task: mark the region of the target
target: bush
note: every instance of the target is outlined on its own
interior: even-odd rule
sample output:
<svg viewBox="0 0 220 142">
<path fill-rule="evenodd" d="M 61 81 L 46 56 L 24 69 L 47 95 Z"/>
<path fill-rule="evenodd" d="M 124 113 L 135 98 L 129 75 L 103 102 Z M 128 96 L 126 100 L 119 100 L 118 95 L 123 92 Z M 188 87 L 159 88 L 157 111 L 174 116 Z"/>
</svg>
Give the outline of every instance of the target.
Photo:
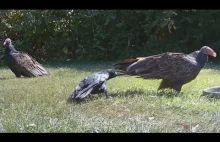
<svg viewBox="0 0 220 142">
<path fill-rule="evenodd" d="M 1 27 L 0 25 L 1 34 L 0 37 L 2 42 L 7 37 L 9 37 L 15 41 L 16 48 L 27 52 L 40 60 L 63 59 L 67 58 L 89 60 L 118 60 L 126 58 L 156 54 L 167 51 L 188 53 L 201 48 L 201 46 L 206 45 L 213 47 L 218 52 L 219 25 L 220 21 L 218 17 L 220 14 L 220 10 L 134 10 L 0 10 Z M 1 59 L 5 58 L 1 49 Z"/>
</svg>

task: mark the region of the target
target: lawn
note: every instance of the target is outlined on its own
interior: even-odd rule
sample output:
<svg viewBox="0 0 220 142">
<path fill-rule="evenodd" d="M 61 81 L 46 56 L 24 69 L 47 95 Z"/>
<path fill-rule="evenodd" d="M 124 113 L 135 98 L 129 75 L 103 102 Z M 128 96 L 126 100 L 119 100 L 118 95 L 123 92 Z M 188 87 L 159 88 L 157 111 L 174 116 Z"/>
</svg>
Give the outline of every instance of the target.
<svg viewBox="0 0 220 142">
<path fill-rule="evenodd" d="M 125 132 L 132 133 L 139 132 L 143 133 L 166 132 L 220 132 L 220 100 L 203 97 L 200 97 L 204 88 L 220 85 L 220 65 L 209 64 L 203 69 L 195 80 L 183 86 L 181 94 L 177 96 L 168 89 L 163 93 L 157 93 L 157 88 L 161 80 L 144 80 L 139 78 L 120 76 L 108 81 L 108 91 L 112 94 L 112 98 L 106 99 L 104 94 L 96 95 L 80 104 L 68 103 L 67 100 L 72 93 L 79 82 L 87 76 L 95 72 L 108 68 L 112 68 L 113 62 L 66 62 L 68 63 L 44 64 L 51 74 L 49 77 L 27 78 L 16 78 L 12 72 L 6 67 L 0 67 L 0 132 L 72 132 L 76 133 L 81 132 L 106 132 L 121 133 Z"/>
</svg>

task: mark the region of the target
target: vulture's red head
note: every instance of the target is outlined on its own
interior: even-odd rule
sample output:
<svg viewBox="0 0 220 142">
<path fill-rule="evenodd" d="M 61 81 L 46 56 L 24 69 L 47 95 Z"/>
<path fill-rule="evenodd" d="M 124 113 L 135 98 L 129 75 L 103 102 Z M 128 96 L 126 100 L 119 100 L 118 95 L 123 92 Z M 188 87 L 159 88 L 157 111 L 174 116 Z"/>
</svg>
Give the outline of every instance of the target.
<svg viewBox="0 0 220 142">
<path fill-rule="evenodd" d="M 217 56 L 216 52 L 213 52 L 215 51 L 210 48 L 211 47 L 205 46 L 204 46 L 199 50 L 204 54 L 209 55 L 215 57 Z"/>
<path fill-rule="evenodd" d="M 3 45 L 10 44 L 11 44 L 11 40 L 12 39 L 8 38 L 4 41 Z"/>
</svg>

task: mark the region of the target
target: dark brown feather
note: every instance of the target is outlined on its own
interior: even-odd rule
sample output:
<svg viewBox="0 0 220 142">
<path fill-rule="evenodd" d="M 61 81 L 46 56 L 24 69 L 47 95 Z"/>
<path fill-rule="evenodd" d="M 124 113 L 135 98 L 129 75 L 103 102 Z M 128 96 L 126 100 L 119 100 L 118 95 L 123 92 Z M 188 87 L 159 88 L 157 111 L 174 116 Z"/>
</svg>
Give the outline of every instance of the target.
<svg viewBox="0 0 220 142">
<path fill-rule="evenodd" d="M 157 78 L 163 79 L 167 79 L 173 82 L 174 81 L 180 80 L 186 76 L 189 76 L 192 72 L 196 72 L 198 70 L 196 62 L 195 64 L 189 64 L 189 59 L 188 61 L 186 57 L 185 59 L 185 55 L 181 53 L 170 53 L 168 52 L 166 53 L 154 56 L 143 58 L 132 64 L 127 68 L 127 72 L 133 73 L 135 72 L 136 74 L 145 78 L 152 78 L 159 79 Z"/>
<path fill-rule="evenodd" d="M 13 54 L 13 57 L 15 61 L 15 65 L 13 65 L 18 67 L 16 67 L 22 74 L 23 75 L 27 77 L 34 77 L 38 76 L 49 75 L 49 72 L 40 64 L 33 58 L 28 54 L 23 52 L 21 52 Z"/>
<path fill-rule="evenodd" d="M 183 84 L 189 82 L 195 78 L 200 71 L 200 68 L 198 63 L 191 60 L 185 54 L 181 53 L 172 53 L 169 52 L 165 53 L 152 56 L 145 57 L 141 57 L 136 59 L 127 59 L 123 62 L 116 64 L 117 69 L 121 69 L 127 73 L 127 74 L 136 75 L 143 78 L 148 79 L 161 79 L 163 80 L 161 86 L 158 88 L 164 88 L 168 87 L 173 88 L 179 91 L 181 89 L 182 85 Z"/>
</svg>

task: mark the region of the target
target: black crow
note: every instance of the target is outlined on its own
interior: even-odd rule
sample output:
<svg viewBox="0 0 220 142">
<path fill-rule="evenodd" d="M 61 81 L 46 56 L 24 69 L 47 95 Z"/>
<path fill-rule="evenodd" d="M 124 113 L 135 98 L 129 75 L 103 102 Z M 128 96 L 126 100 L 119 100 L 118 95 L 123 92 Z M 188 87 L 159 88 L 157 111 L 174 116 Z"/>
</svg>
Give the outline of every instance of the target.
<svg viewBox="0 0 220 142">
<path fill-rule="evenodd" d="M 106 81 L 120 75 L 124 75 L 120 73 L 120 74 L 116 72 L 117 71 L 111 69 L 107 69 L 93 74 L 87 77 L 81 81 L 74 91 L 72 95 L 72 99 L 75 100 L 82 100 L 86 97 L 91 94 L 96 94 L 103 93 L 106 95 L 107 99 L 110 95 L 107 91 L 107 88 Z"/>
</svg>

